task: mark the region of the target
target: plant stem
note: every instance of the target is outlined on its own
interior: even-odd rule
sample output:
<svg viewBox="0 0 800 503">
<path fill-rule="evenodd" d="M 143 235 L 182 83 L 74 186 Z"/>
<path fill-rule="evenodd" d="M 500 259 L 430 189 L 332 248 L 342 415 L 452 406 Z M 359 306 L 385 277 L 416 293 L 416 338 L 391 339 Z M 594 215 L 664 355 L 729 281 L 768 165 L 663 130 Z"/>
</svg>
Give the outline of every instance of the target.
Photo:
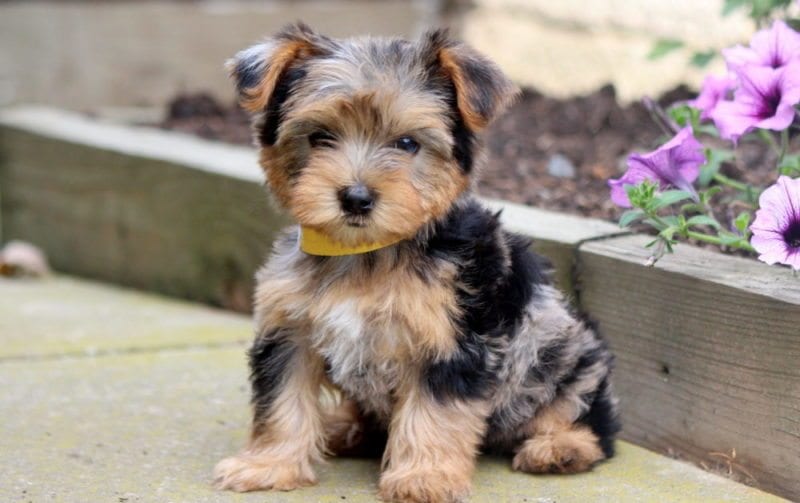
<svg viewBox="0 0 800 503">
<path fill-rule="evenodd" d="M 759 129 L 758 132 L 760 137 L 770 145 L 777 155 L 781 156 L 781 150 L 777 142 L 772 134 L 767 130 L 763 129 Z"/>
<path fill-rule="evenodd" d="M 675 135 L 681 128 L 675 123 L 658 103 L 649 97 L 642 98 L 642 103 L 651 115 L 651 117 L 656 124 L 661 127 L 666 134 Z"/>
<path fill-rule="evenodd" d="M 718 237 L 708 235 L 694 231 L 688 230 L 686 235 L 689 237 L 701 241 L 721 246 L 728 246 L 752 252 L 755 252 L 754 248 L 746 241 L 742 240 L 736 243 L 725 243 Z"/>
<path fill-rule="evenodd" d="M 713 179 L 721 184 L 726 185 L 743 192 L 747 192 L 749 188 L 752 189 L 747 183 L 740 182 L 718 172 L 713 175 Z"/>
<path fill-rule="evenodd" d="M 784 158 L 788 148 L 789 133 L 788 129 L 783 130 L 781 134 L 781 142 L 780 149 L 778 157 L 777 164 L 779 170 Z"/>
</svg>

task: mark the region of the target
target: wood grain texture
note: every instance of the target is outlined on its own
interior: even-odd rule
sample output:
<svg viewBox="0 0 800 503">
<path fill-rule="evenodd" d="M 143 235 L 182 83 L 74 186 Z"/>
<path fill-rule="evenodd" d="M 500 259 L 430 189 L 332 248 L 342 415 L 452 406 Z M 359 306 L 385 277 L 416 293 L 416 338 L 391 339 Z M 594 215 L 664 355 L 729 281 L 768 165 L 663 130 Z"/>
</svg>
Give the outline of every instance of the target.
<svg viewBox="0 0 800 503">
<path fill-rule="evenodd" d="M 253 273 L 268 252 L 275 231 L 288 223 L 270 207 L 263 188 L 254 182 L 162 160 L 154 156 L 136 155 L 4 126 L 0 131 L 0 194 L 3 240 L 22 239 L 42 247 L 56 270 L 242 310 L 249 310 Z"/>
<path fill-rule="evenodd" d="M 624 438 L 662 452 L 671 449 L 696 461 L 715 462 L 709 452 L 736 452 L 736 462 L 755 477 L 760 487 L 800 501 L 800 302 L 800 279 L 793 277 L 789 270 L 682 245 L 651 268 L 642 265 L 649 252 L 642 247 L 649 239 L 643 236 L 630 236 L 583 244 L 578 253 L 578 288 L 580 305 L 597 323 L 617 356 L 615 383 L 622 400 Z"/>
</svg>

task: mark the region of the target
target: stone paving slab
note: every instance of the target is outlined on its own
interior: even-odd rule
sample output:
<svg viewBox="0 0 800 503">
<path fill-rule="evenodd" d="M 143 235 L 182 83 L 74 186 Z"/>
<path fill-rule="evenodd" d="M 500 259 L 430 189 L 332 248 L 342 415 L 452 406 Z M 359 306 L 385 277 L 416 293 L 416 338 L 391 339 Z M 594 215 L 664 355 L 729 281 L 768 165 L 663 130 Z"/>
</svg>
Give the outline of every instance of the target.
<svg viewBox="0 0 800 503">
<path fill-rule="evenodd" d="M 28 342 L 31 350 L 0 362 L 0 501 L 131 502 L 292 502 L 373 501 L 378 474 L 378 460 L 336 459 L 319 469 L 320 485 L 292 493 L 255 493 L 243 495 L 215 492 L 209 486 L 211 469 L 217 460 L 236 451 L 245 441 L 249 413 L 246 362 L 242 342 L 220 347 L 221 341 L 236 341 L 249 325 L 247 317 L 223 314 L 201 307 L 66 278 L 57 278 L 41 282 L 0 282 L 0 347 L 7 341 Z M 479 502 L 651 502 L 767 502 L 781 499 L 623 442 L 619 444 L 619 455 L 590 473 L 577 476 L 532 476 L 511 472 L 508 458 L 485 458 L 480 461 L 472 501 Z M 187 334 L 172 337 L 188 324 L 187 319 L 221 333 L 205 345 Z M 63 348 L 74 355 L 59 356 L 58 334 L 76 333 L 82 334 Z M 22 314 L 8 305 L 30 306 L 38 297 L 46 308 Z M 85 355 L 80 344 L 116 351 Z M 128 344 L 105 344 L 115 337 L 123 337 Z"/>
<path fill-rule="evenodd" d="M 198 345 L 244 343 L 252 339 L 252 326 L 248 318 L 218 309 L 98 283 L 56 276 L 40 280 L 0 279 L 0 360 L 70 354 L 92 354 L 109 352 Z"/>
</svg>

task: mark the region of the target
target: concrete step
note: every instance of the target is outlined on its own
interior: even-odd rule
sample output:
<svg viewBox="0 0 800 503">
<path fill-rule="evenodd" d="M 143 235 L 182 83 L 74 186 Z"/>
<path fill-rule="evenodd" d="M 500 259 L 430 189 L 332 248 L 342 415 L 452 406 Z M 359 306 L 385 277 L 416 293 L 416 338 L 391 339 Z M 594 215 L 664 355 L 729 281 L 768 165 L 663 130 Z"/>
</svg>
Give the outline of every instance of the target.
<svg viewBox="0 0 800 503">
<path fill-rule="evenodd" d="M 53 277 L 42 280 L 0 279 L 0 418 L 0 501 L 196 502 L 248 501 L 373 501 L 379 471 L 378 460 L 336 459 L 318 469 L 320 485 L 291 493 L 253 493 L 244 495 L 216 492 L 210 488 L 210 471 L 217 460 L 237 450 L 245 440 L 249 412 L 245 349 L 251 336 L 249 318 L 170 299 L 64 277 Z M 777 497 L 621 441 L 618 456 L 587 474 L 575 476 L 532 476 L 511 472 L 509 459 L 485 457 L 480 460 L 472 502 L 607 502 L 729 502 L 784 501 Z"/>
</svg>

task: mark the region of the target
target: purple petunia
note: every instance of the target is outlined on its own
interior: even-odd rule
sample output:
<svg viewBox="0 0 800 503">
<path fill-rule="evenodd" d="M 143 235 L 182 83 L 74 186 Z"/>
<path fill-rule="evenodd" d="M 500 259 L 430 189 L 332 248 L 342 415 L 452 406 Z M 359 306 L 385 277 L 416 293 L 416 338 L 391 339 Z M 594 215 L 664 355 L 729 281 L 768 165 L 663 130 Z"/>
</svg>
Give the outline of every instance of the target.
<svg viewBox="0 0 800 503">
<path fill-rule="evenodd" d="M 751 65 L 773 68 L 778 68 L 786 65 L 793 61 L 800 61 L 800 34 L 788 26 L 785 22 L 778 20 L 768 29 L 764 29 L 756 33 L 751 40 L 750 47 L 746 47 L 739 45 L 721 51 L 730 70 L 737 71 L 744 66 Z"/>
<path fill-rule="evenodd" d="M 703 146 L 694 138 L 691 127 L 686 127 L 678 132 L 674 138 L 654 151 L 646 154 L 635 153 L 630 155 L 627 162 L 628 170 L 621 178 L 609 180 L 608 184 L 610 188 L 612 201 L 619 206 L 629 208 L 631 204 L 625 189 L 626 185 L 636 185 L 645 180 L 649 180 L 658 184 L 662 190 L 673 187 L 693 193 L 695 192 L 692 183 L 699 175 L 699 167 L 706 162 Z"/>
<path fill-rule="evenodd" d="M 794 107 L 800 100 L 800 60 L 776 69 L 750 65 L 740 68 L 738 72 L 740 84 L 734 95 L 733 101 L 720 101 L 710 115 L 720 132 L 721 137 L 736 142 L 740 136 L 755 128 L 769 129 L 779 131 L 787 128 L 793 122 L 796 112 Z"/>
<path fill-rule="evenodd" d="M 789 265 L 796 270 L 800 270 L 800 179 L 792 179 L 786 176 L 780 176 L 776 184 L 765 190 L 761 195 L 759 201 L 760 207 L 750 228 L 753 234 L 751 244 L 759 254 L 759 259 L 771 265 L 777 263 Z"/>
<path fill-rule="evenodd" d="M 696 99 L 689 101 L 689 105 L 699 109 L 701 112 L 700 119 L 705 120 L 710 118 L 713 111 L 719 102 L 727 100 L 737 84 L 735 76 L 729 75 L 719 76 L 709 75 L 704 80 L 701 91 Z"/>
</svg>

